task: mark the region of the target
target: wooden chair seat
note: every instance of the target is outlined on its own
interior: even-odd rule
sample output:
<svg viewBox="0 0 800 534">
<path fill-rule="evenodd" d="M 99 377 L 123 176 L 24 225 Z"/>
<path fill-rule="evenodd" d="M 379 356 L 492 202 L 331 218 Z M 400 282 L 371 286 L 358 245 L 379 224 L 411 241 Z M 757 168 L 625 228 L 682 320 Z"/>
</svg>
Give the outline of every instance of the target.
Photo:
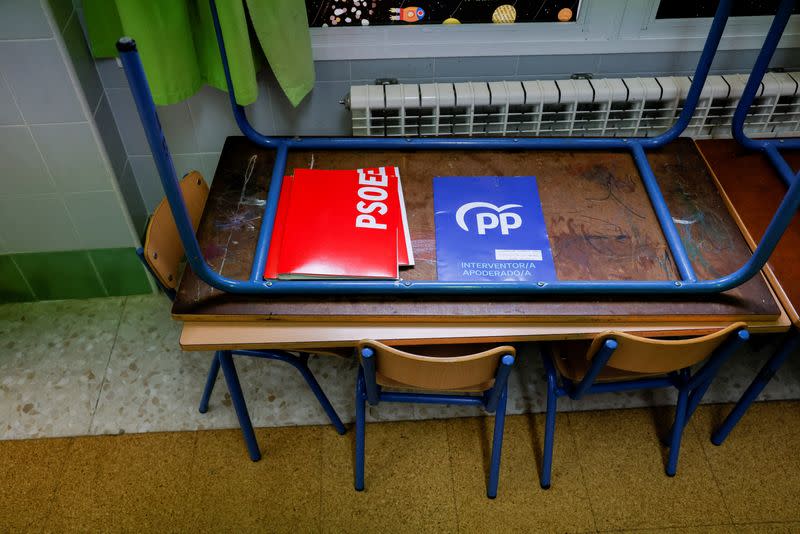
<svg viewBox="0 0 800 534">
<path fill-rule="evenodd" d="M 548 346 L 553 361 L 560 375 L 574 382 L 579 382 L 585 377 L 591 366 L 592 362 L 585 356 L 592 342 L 590 341 L 577 340 L 554 343 Z M 658 373 L 637 373 L 606 366 L 596 378 L 595 382 L 607 382 L 633 380 L 658 375 Z"/>
<path fill-rule="evenodd" d="M 393 380 L 384 376 L 380 373 L 376 373 L 376 382 L 380 386 L 394 390 L 413 391 L 419 390 L 421 388 Z M 454 390 L 435 389 L 429 391 L 445 391 L 448 393 L 480 394 L 494 386 L 494 378 L 488 381 L 472 387 Z"/>
</svg>

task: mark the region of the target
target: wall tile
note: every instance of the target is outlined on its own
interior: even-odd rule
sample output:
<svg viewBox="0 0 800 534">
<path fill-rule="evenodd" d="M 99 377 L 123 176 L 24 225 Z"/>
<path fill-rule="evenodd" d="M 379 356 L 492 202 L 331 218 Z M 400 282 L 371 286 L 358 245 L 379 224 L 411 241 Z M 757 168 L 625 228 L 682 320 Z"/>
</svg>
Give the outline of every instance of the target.
<svg viewBox="0 0 800 534">
<path fill-rule="evenodd" d="M 351 129 L 351 119 L 350 112 L 337 102 L 349 91 L 350 82 L 318 82 L 309 96 L 296 108 L 284 103 L 285 99 L 281 90 L 275 85 L 270 84 L 269 89 L 271 98 L 277 104 L 273 106 L 275 116 L 275 129 L 278 135 L 340 135 L 348 133 Z"/>
<path fill-rule="evenodd" d="M 722 74 L 747 73 L 752 69 L 758 55 L 758 50 L 720 50 L 715 56 L 711 69 L 711 74 Z M 774 59 L 772 64 L 775 64 Z"/>
<path fill-rule="evenodd" d="M 125 214 L 115 191 L 98 191 L 83 193 L 73 193 L 63 196 L 68 211 L 78 233 L 80 248 L 87 249 L 125 247 L 134 246 L 136 243 L 129 227 Z"/>
<path fill-rule="evenodd" d="M 63 33 L 64 42 L 91 112 L 95 110 L 99 101 L 103 94 L 103 88 L 98 74 L 87 42 L 77 17 L 72 17 Z"/>
<path fill-rule="evenodd" d="M 173 163 L 176 170 L 176 173 L 179 178 L 192 171 L 200 171 L 202 174 L 202 168 L 203 164 L 201 155 L 198 153 L 193 154 L 172 154 Z"/>
<path fill-rule="evenodd" d="M 147 213 L 152 213 L 164 195 L 159 176 L 154 162 L 151 156 L 130 156 L 129 162 L 139 190 L 141 194 L 144 204 Z"/>
<path fill-rule="evenodd" d="M 0 67 L 15 96 L 24 117 L 29 124 L 75 122 L 86 120 L 75 89 L 54 39 L 39 41 L 0 41 Z"/>
<path fill-rule="evenodd" d="M 531 77 L 535 79 L 540 76 L 565 77 L 575 73 L 595 73 L 597 70 L 599 55 L 553 55 L 549 56 L 520 56 L 517 74 L 523 77 Z"/>
<path fill-rule="evenodd" d="M 114 88 L 106 91 L 112 111 L 128 155 L 143 155 L 150 154 L 148 143 L 130 90 L 126 88 Z M 171 152 L 182 153 L 194 153 L 199 152 L 188 104 L 184 101 L 179 103 L 167 106 L 159 106 L 157 110 L 162 128 Z"/>
<path fill-rule="evenodd" d="M 381 78 L 431 78 L 434 74 L 434 60 L 431 58 L 415 58 L 413 59 L 391 59 L 369 60 L 355 60 L 351 61 L 351 80 L 356 81 L 358 80 L 372 82 L 376 79 Z"/>
<path fill-rule="evenodd" d="M 38 0 L 4 0 L 2 4 L 2 15 L 0 19 L 0 39 L 27 39 L 52 37 L 52 32 L 44 13 L 43 9 Z"/>
<path fill-rule="evenodd" d="M 350 61 L 344 60 L 339 61 L 315 61 L 314 64 L 315 73 L 317 82 L 322 81 L 350 81 Z"/>
<path fill-rule="evenodd" d="M 187 101 L 183 101 L 178 103 L 166 106 L 158 106 L 157 112 L 168 144 L 171 152 L 176 153 L 195 153 L 199 152 L 197 141 L 195 135 L 195 129 Z"/>
<path fill-rule="evenodd" d="M 67 23 L 74 7 L 71 0 L 48 0 L 49 5 L 58 29 L 62 31 Z"/>
<path fill-rule="evenodd" d="M 134 248 L 116 248 L 108 249 L 89 250 L 89 255 L 96 268 L 98 273 L 109 296 L 117 296 L 153 293 L 153 291 L 144 267 L 137 256 Z"/>
<path fill-rule="evenodd" d="M 115 175 L 119 177 L 122 173 L 127 162 L 127 155 L 109 104 L 107 99 L 104 95 L 95 114 L 95 123 L 110 160 Z"/>
<path fill-rule="evenodd" d="M 13 257 L 25 278 L 31 286 L 39 300 L 49 300 L 99 297 L 107 295 L 97 275 L 87 252 L 83 251 L 70 251 L 66 252 L 50 252 L 34 254 L 18 254 Z"/>
<path fill-rule="evenodd" d="M 660 76 L 684 75 L 693 71 L 700 54 L 692 52 L 679 54 L 671 53 L 662 53 L 640 54 L 636 53 L 616 54 L 607 54 L 600 57 L 597 72 L 602 76 L 607 77 L 611 74 L 628 73 L 626 77 L 655 75 Z"/>
<path fill-rule="evenodd" d="M 221 150 L 225 140 L 230 135 L 242 135 L 233 116 L 227 93 L 211 87 L 205 86 L 196 94 L 189 99 L 188 103 L 193 121 L 200 152 L 216 152 Z"/>
<path fill-rule="evenodd" d="M 5 125 L 19 125 L 24 124 L 23 119 L 15 102 L 9 87 L 1 73 L 0 74 L 0 126 Z"/>
<path fill-rule="evenodd" d="M 505 57 L 464 57 L 436 58 L 434 62 L 434 73 L 436 78 L 482 76 L 501 76 L 507 79 L 516 73 L 518 58 L 517 56 L 509 56 Z"/>
<path fill-rule="evenodd" d="M 88 123 L 74 123 L 70 124 L 44 125 L 30 127 L 35 139 L 44 157 L 59 190 L 63 192 L 78 192 L 108 190 L 112 188 L 110 172 L 102 158 L 99 147 Z"/>
<path fill-rule="evenodd" d="M 132 94 L 128 88 L 107 88 L 106 95 L 127 155 L 144 155 L 150 153 L 148 143 L 136 109 Z"/>
<path fill-rule="evenodd" d="M 0 255 L 0 303 L 30 301 L 35 299 L 35 297 L 20 271 L 17 267 L 11 255 Z"/>
<path fill-rule="evenodd" d="M 55 195 L 45 195 L 0 197 L 0 232 L 10 251 L 17 253 L 64 250 L 73 250 L 79 248 L 79 242 L 75 231 L 62 200 Z"/>
<path fill-rule="evenodd" d="M 118 184 L 138 237 L 142 240 L 144 233 L 148 214 L 134 176 L 132 167 L 126 163 L 123 173 L 119 174 Z"/>
<path fill-rule="evenodd" d="M 789 49 L 777 49 L 770 64 L 770 67 L 781 67 L 787 70 L 796 70 L 800 69 L 800 48 L 793 48 Z"/>
<path fill-rule="evenodd" d="M 0 182 L 0 195 L 44 193 L 54 191 L 54 185 L 49 175 L 28 128 L 24 126 L 9 126 L 0 128 L 0 162 L 2 162 L 2 182 Z"/>
<path fill-rule="evenodd" d="M 128 83 L 123 68 L 117 64 L 117 60 L 113 58 L 97 59 L 95 63 L 104 88 L 128 88 Z"/>
<path fill-rule="evenodd" d="M 246 114 L 253 127 L 258 131 L 266 135 L 276 135 L 275 127 L 276 119 L 273 110 L 272 98 L 274 93 L 270 89 L 271 86 L 277 86 L 277 82 L 269 71 L 258 78 L 258 96 L 256 101 L 252 104 L 246 107 Z M 285 107 L 289 109 L 292 107 L 285 95 L 280 90 L 280 100 L 276 100 L 275 107 Z M 304 97 L 303 103 L 307 102 L 311 97 L 311 95 Z"/>
<path fill-rule="evenodd" d="M 218 153 L 209 153 L 201 154 L 202 160 L 203 161 L 202 168 L 202 172 L 205 179 L 207 183 L 212 184 L 214 177 L 221 153 L 217 152 Z"/>
</svg>

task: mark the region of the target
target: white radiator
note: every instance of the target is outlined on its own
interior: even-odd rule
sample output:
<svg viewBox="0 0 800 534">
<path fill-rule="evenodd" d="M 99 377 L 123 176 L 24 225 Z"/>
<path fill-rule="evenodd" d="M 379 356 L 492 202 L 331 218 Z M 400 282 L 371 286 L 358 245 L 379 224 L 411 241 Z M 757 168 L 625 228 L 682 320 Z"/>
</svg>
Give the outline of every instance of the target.
<svg viewBox="0 0 800 534">
<path fill-rule="evenodd" d="M 691 82 L 690 77 L 651 77 L 645 78 L 586 79 L 378 85 L 351 86 L 350 98 L 353 136 L 516 136 L 653 136 L 668 129 L 680 113 Z M 748 117 L 745 130 L 748 134 L 762 136 L 800 136 L 800 72 L 766 74 Z M 747 80 L 747 75 L 709 76 L 692 120 L 685 134 L 696 138 L 729 137 L 731 119 Z"/>
</svg>

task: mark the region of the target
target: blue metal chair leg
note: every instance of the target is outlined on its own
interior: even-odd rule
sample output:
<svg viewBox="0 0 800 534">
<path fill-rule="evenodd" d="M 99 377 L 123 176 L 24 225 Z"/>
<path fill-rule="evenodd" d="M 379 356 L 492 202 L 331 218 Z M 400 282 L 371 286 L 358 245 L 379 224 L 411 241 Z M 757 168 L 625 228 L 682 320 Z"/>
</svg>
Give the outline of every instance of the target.
<svg viewBox="0 0 800 534">
<path fill-rule="evenodd" d="M 344 425 L 307 364 L 307 355 L 301 361 L 302 363 L 296 367 L 303 377 L 327 415 L 331 423 L 335 428 L 337 432 L 341 435 L 345 433 L 346 429 Z"/>
<path fill-rule="evenodd" d="M 230 351 L 219 351 L 219 362 L 225 378 L 228 388 L 250 457 L 253 462 L 260 460 L 261 455 L 244 398 L 235 365 Z"/>
<path fill-rule="evenodd" d="M 676 408 L 675 420 L 672 427 L 669 456 L 666 470 L 666 474 L 671 477 L 676 474 L 677 465 L 682 435 L 685 428 L 689 397 L 689 390 L 684 386 L 679 391 L 678 402 Z"/>
<path fill-rule="evenodd" d="M 501 458 L 506 410 L 507 398 L 507 385 L 500 395 L 498 404 L 495 414 L 495 422 L 493 434 L 493 443 L 491 457 L 490 473 L 487 491 L 487 497 L 493 499 L 496 497 L 499 480 L 499 474 Z"/>
<path fill-rule="evenodd" d="M 800 344 L 800 332 L 795 331 L 783 343 L 773 356 L 767 361 L 719 428 L 712 434 L 711 441 L 714 445 L 721 445 L 751 405 L 756 399 L 789 356 L 795 352 Z"/>
<path fill-rule="evenodd" d="M 555 377 L 551 380 L 548 376 L 547 401 L 544 448 L 542 460 L 542 465 L 540 477 L 540 485 L 542 489 L 549 489 L 551 484 L 551 476 L 553 456 L 554 438 L 557 404 L 557 397 L 555 389 Z"/>
<path fill-rule="evenodd" d="M 364 490 L 364 474 L 365 452 L 365 411 L 366 393 L 364 384 L 363 371 L 359 370 L 356 386 L 355 400 L 356 404 L 356 436 L 355 459 L 355 479 L 354 484 L 355 490 L 360 491 Z"/>
<path fill-rule="evenodd" d="M 213 390 L 220 368 L 219 356 L 221 351 L 216 351 L 212 358 L 206 382 L 199 406 L 199 413 L 206 413 L 208 409 L 209 400 Z"/>
<path fill-rule="evenodd" d="M 690 394 L 688 400 L 685 424 L 686 425 L 698 407 L 703 397 L 713 381 L 713 377 L 698 385 Z"/>
</svg>

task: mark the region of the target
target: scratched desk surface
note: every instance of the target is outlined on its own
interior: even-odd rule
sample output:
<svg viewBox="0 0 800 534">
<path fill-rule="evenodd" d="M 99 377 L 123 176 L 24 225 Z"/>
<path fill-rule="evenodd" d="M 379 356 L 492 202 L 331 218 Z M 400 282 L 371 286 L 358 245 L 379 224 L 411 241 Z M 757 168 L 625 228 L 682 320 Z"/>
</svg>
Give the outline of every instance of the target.
<svg viewBox="0 0 800 534">
<path fill-rule="evenodd" d="M 783 183 L 765 155 L 761 153 L 743 149 L 732 140 L 717 139 L 700 141 L 698 145 L 745 227 L 756 242 L 761 239 L 774 213 L 787 191 L 787 186 Z M 786 308 L 795 325 L 800 326 L 800 237 L 800 213 L 797 213 L 779 242 L 769 261 L 779 291 L 784 292 Z M 781 152 L 795 173 L 800 167 L 800 150 Z"/>
<path fill-rule="evenodd" d="M 435 280 L 436 274 L 432 177 L 486 175 L 495 176 L 536 175 L 558 277 L 562 280 L 676 280 L 677 271 L 632 158 L 628 153 L 545 151 L 534 152 L 436 151 L 312 151 L 290 152 L 287 168 L 343 169 L 392 165 L 400 167 L 416 266 L 400 273 L 404 280 Z M 466 293 L 462 296 L 311 296 L 305 297 L 235 296 L 211 288 L 186 269 L 173 308 L 173 317 L 184 320 L 333 319 L 436 321 L 563 321 L 592 319 L 657 321 L 766 320 L 777 317 L 781 311 L 761 275 L 725 294 L 688 297 L 635 297 L 483 296 Z M 742 266 L 751 254 L 747 244 L 727 210 L 693 141 L 682 139 L 664 149 L 650 153 L 649 158 L 699 279 L 723 276 Z M 258 147 L 242 137 L 229 137 L 224 147 L 197 235 L 210 266 L 226 277 L 247 280 L 250 271 L 275 152 Z"/>
</svg>

